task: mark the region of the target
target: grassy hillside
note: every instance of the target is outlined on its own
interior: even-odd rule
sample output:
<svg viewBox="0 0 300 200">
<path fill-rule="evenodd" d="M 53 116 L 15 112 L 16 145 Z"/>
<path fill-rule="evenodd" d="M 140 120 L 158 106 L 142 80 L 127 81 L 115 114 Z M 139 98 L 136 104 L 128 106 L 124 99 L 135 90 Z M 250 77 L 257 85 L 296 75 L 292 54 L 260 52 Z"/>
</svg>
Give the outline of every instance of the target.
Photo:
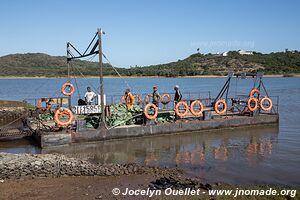
<svg viewBox="0 0 300 200">
<path fill-rule="evenodd" d="M 300 73 L 300 54 L 298 51 L 290 52 L 281 52 L 266 54 L 256 53 L 253 55 L 242 55 L 232 51 L 225 57 L 216 55 L 208 54 L 205 55 L 197 53 L 192 55 L 185 59 L 165 64 L 147 66 L 143 67 L 135 67 L 127 69 L 123 68 L 117 68 L 121 75 L 134 76 L 164 76 L 168 77 L 181 76 L 208 75 L 226 75 L 230 68 L 236 72 L 250 72 L 263 71 L 267 74 L 289 74 Z M 14 76 L 33 77 L 37 76 L 56 77 L 67 76 L 67 66 L 66 57 L 62 56 L 52 56 L 40 53 L 28 53 L 26 54 L 16 54 L 0 57 L 0 66 L 1 76 Z M 99 73 L 98 63 L 79 60 L 75 60 L 72 62 L 84 75 L 91 76 L 97 76 Z M 105 64 L 104 75 L 117 75 L 110 65 Z M 79 75 L 79 73 L 75 67 L 72 71 L 73 74 Z"/>
<path fill-rule="evenodd" d="M 281 74 L 300 73 L 300 52 L 290 52 L 284 53 L 282 52 L 266 54 L 256 53 L 253 55 L 241 55 L 236 52 L 229 52 L 229 55 L 225 57 L 216 55 L 209 54 L 205 55 L 201 54 L 194 54 L 183 60 L 178 60 L 177 62 L 173 62 L 166 64 L 156 65 L 145 67 L 138 67 L 134 68 L 129 71 L 130 75 L 138 74 L 151 76 L 154 75 L 166 76 L 170 77 L 175 76 L 183 76 L 206 75 L 226 75 L 230 68 L 236 72 L 250 72 L 263 71 L 267 74 Z"/>
<path fill-rule="evenodd" d="M 14 54 L 0 57 L 0 66 L 1 76 L 12 76 L 35 77 L 41 76 L 52 77 L 58 77 L 67 76 L 67 61 L 65 56 L 51 56 L 46 54 L 40 53 L 29 53 L 25 54 Z M 73 67 L 71 71 L 73 74 L 80 75 L 80 73 L 75 69 L 78 68 L 84 75 L 91 76 L 98 76 L 99 72 L 99 67 L 97 62 L 81 61 L 83 60 L 76 60 L 72 61 L 72 65 L 77 67 Z M 114 70 L 108 64 L 104 64 L 105 69 L 104 71 L 104 75 L 110 75 L 115 74 Z M 119 70 L 122 71 L 122 69 Z"/>
</svg>

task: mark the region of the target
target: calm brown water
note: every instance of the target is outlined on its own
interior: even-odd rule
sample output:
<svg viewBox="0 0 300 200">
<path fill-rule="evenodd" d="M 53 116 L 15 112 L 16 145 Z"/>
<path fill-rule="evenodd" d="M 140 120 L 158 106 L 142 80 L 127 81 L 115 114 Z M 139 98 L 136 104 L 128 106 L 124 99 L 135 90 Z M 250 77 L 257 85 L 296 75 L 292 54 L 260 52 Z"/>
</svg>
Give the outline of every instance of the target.
<svg viewBox="0 0 300 200">
<path fill-rule="evenodd" d="M 239 184 L 258 184 L 262 183 L 300 186 L 300 180 L 300 92 L 300 78 L 265 78 L 265 84 L 270 94 L 274 96 L 280 96 L 280 121 L 279 126 L 273 126 L 225 130 L 216 130 L 208 132 L 201 132 L 130 139 L 80 144 L 74 144 L 69 147 L 40 150 L 29 141 L 23 140 L 11 142 L 0 142 L 0 152 L 25 153 L 62 153 L 90 159 L 95 162 L 117 163 L 134 162 L 146 165 L 177 167 L 184 169 L 189 173 L 212 182 L 218 181 Z M 161 91 L 172 91 L 172 86 L 176 84 L 180 85 L 183 91 L 187 92 L 211 90 L 214 97 L 226 79 L 220 78 L 210 78 L 174 79 L 169 79 L 127 79 L 128 83 L 139 93 L 145 93 L 151 91 L 152 84 L 158 85 Z M 38 97 L 44 97 L 53 95 L 55 88 L 59 88 L 64 81 L 60 79 L 47 79 L 45 80 L 0 80 L 0 89 L 1 98 L 20 99 L 31 96 Z M 252 80 L 232 81 L 231 94 L 240 93 L 247 94 L 253 85 Z M 122 94 L 124 85 L 121 79 L 105 79 L 107 94 Z M 82 95 L 85 85 L 92 83 L 98 84 L 98 79 L 90 79 L 88 83 L 83 80 L 78 80 L 82 84 L 81 93 Z M 10 89 L 19 90 L 12 95 L 8 95 Z M 36 87 L 41 83 L 45 84 L 37 92 Z M 9 87 L 1 87 L 5 85 Z"/>
</svg>

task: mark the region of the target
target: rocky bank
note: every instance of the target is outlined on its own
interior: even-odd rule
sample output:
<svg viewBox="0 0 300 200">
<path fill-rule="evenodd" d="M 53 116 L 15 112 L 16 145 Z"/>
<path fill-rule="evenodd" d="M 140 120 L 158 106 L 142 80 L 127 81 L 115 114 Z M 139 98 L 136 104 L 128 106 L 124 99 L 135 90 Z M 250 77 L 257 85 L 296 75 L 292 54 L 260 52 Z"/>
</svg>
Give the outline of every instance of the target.
<svg viewBox="0 0 300 200">
<path fill-rule="evenodd" d="M 113 176 L 133 174 L 149 173 L 153 173 L 158 175 L 166 173 L 163 171 L 178 173 L 179 170 L 163 169 L 152 167 L 143 167 L 136 164 L 96 164 L 80 159 L 67 157 L 63 155 L 49 154 L 16 154 L 0 153 L 0 179 L 19 179 L 26 178 L 49 177 L 74 176 Z"/>
</svg>

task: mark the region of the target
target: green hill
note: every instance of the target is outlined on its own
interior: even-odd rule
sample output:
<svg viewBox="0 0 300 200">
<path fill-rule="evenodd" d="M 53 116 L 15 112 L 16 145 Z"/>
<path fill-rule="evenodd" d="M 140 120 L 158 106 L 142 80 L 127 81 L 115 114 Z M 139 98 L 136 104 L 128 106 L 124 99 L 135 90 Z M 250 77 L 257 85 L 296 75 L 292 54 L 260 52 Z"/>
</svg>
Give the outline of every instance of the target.
<svg viewBox="0 0 300 200">
<path fill-rule="evenodd" d="M 41 76 L 50 77 L 60 77 L 67 76 L 67 60 L 65 56 L 51 56 L 46 54 L 40 53 L 29 53 L 25 54 L 13 54 L 1 57 L 0 58 L 0 66 L 1 76 L 9 76 L 32 77 L 37 77 Z M 76 59 L 77 60 L 72 61 L 72 66 L 71 70 L 72 74 L 79 76 L 81 71 L 85 76 L 98 76 L 99 72 L 99 66 L 97 62 L 84 61 Z M 104 64 L 104 75 L 110 75 L 115 74 L 114 69 L 107 64 Z M 122 69 L 119 70 L 123 73 Z"/>
<path fill-rule="evenodd" d="M 176 76 L 184 76 L 207 75 L 226 75 L 229 69 L 231 69 L 235 72 L 251 72 L 262 71 L 266 74 L 289 74 L 300 73 L 300 52 L 296 51 L 284 53 L 282 52 L 266 54 L 256 53 L 252 55 L 240 55 L 238 52 L 232 51 L 226 56 L 207 54 L 205 55 L 197 53 L 192 55 L 185 59 L 165 64 L 156 65 L 144 67 L 139 67 L 133 68 L 127 73 L 131 73 L 128 75 L 140 75 L 153 76 L 155 75 L 171 77 Z"/>
<path fill-rule="evenodd" d="M 263 71 L 267 74 L 291 74 L 300 73 L 300 52 L 296 51 L 290 52 L 280 52 L 267 54 L 255 53 L 252 55 L 240 55 L 238 52 L 232 51 L 226 56 L 207 54 L 205 55 L 197 53 L 192 55 L 185 59 L 165 64 L 154 65 L 142 67 L 118 68 L 117 69 L 121 75 L 132 76 L 164 76 L 168 77 L 183 76 L 208 75 L 226 75 L 230 68 L 236 72 L 250 72 Z M 0 58 L 0 66 L 1 76 L 9 76 L 32 77 L 38 76 L 53 77 L 61 77 L 67 75 L 67 64 L 65 56 L 52 56 L 40 53 L 29 53 L 25 54 L 13 54 L 1 57 Z M 99 72 L 98 62 L 93 62 L 78 60 L 74 60 L 73 63 L 72 73 L 79 76 L 81 71 L 85 76 L 98 76 Z M 107 64 L 104 64 L 104 75 L 117 75 L 111 66 Z"/>
</svg>

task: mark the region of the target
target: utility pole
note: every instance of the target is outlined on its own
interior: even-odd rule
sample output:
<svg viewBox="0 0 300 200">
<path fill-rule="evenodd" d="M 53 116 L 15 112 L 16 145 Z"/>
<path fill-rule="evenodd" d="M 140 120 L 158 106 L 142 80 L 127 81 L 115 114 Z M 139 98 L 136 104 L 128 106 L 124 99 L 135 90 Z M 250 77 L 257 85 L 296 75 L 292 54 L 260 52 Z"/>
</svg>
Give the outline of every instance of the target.
<svg viewBox="0 0 300 200">
<path fill-rule="evenodd" d="M 104 89 L 103 72 L 102 55 L 102 30 L 98 28 L 97 30 L 98 36 L 98 40 L 99 56 L 99 60 L 100 76 L 100 85 L 101 107 L 101 114 L 102 124 L 105 124 L 105 116 L 104 99 Z"/>
<path fill-rule="evenodd" d="M 67 74 L 68 72 L 67 82 L 70 82 L 70 62 L 69 58 L 70 58 L 69 46 L 70 46 L 69 42 L 67 42 Z M 71 96 L 69 96 L 68 99 L 68 105 L 71 110 Z"/>
<path fill-rule="evenodd" d="M 70 64 L 69 61 L 70 63 L 69 58 L 69 42 L 67 42 L 67 67 L 68 77 L 68 81 L 70 81 Z"/>
</svg>

